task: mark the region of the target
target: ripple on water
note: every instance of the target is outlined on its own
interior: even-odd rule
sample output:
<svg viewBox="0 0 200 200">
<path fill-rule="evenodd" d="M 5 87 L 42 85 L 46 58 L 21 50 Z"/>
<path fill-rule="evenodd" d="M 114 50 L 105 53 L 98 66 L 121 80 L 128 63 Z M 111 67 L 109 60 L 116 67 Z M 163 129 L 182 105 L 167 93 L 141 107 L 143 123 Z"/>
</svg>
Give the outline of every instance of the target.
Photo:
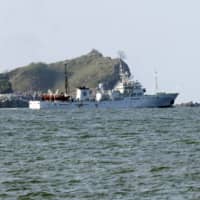
<svg viewBox="0 0 200 200">
<path fill-rule="evenodd" d="M 176 108 L 174 109 L 162 109 L 102 110 L 75 110 L 66 112 L 61 110 L 47 111 L 31 111 L 27 109 L 20 109 L 12 110 L 6 109 L 0 110 L 0 199 L 4 200 L 59 199 L 88 199 L 121 199 L 125 200 L 140 199 L 180 199 L 195 200 L 200 199 L 200 187 L 199 182 L 200 150 L 199 146 L 200 142 L 200 109 Z"/>
</svg>

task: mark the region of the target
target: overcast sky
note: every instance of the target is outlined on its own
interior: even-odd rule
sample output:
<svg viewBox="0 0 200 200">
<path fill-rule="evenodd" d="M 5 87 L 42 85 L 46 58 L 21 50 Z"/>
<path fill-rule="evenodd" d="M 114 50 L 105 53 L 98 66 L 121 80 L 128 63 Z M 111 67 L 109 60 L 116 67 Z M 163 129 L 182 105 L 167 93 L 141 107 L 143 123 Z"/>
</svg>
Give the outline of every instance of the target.
<svg viewBox="0 0 200 200">
<path fill-rule="evenodd" d="M 154 71 L 158 70 L 158 77 L 159 89 L 162 91 L 176 91 L 180 93 L 178 102 L 191 100 L 200 101 L 200 59 L 199 55 L 200 51 L 200 1 L 196 0 L 0 0 L 0 71 L 8 70 L 34 62 L 40 61 L 48 63 L 78 56 L 85 54 L 94 48 L 100 51 L 106 56 L 117 57 L 117 50 L 123 50 L 127 57 L 126 61 L 130 66 L 136 80 L 140 80 L 151 94 L 154 90 L 155 86 L 154 75 Z"/>
</svg>

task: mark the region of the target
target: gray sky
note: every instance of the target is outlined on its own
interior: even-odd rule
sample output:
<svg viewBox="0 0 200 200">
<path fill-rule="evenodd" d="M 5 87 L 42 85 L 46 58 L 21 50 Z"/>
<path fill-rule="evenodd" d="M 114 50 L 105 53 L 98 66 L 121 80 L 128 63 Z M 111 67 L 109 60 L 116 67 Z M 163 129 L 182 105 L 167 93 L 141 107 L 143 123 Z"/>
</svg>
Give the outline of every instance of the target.
<svg viewBox="0 0 200 200">
<path fill-rule="evenodd" d="M 52 62 L 74 57 L 84 54 L 95 48 L 107 56 L 117 57 L 117 50 L 123 50 L 127 56 L 127 62 L 131 68 L 135 78 L 141 81 L 151 94 L 154 90 L 155 86 L 154 77 L 154 71 L 158 70 L 159 89 L 162 91 L 176 91 L 181 92 L 177 102 L 191 100 L 200 101 L 200 85 L 199 87 L 200 65 L 200 1 L 196 0 L 0 0 L 0 71 L 8 70 L 34 62 L 40 61 L 47 62 Z"/>
</svg>

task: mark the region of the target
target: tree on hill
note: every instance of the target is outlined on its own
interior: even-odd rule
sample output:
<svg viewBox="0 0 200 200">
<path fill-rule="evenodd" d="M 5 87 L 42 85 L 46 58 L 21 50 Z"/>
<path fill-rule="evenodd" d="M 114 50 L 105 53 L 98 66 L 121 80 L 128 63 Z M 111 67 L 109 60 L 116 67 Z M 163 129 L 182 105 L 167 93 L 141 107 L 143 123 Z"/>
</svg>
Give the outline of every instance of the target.
<svg viewBox="0 0 200 200">
<path fill-rule="evenodd" d="M 8 93 L 12 93 L 12 86 L 7 75 L 5 74 L 0 74 L 0 93 L 3 94 Z"/>
</svg>

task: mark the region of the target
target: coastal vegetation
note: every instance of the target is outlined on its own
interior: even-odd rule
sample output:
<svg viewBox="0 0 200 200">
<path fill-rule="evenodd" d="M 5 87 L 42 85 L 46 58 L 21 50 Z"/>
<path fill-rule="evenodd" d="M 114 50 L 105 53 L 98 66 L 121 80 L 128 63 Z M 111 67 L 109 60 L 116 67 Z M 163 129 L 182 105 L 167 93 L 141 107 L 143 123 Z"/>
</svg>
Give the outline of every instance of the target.
<svg viewBox="0 0 200 200">
<path fill-rule="evenodd" d="M 0 74 L 0 92 L 1 94 L 10 93 L 12 92 L 12 86 L 9 80 L 9 78 L 7 74 Z"/>
</svg>

